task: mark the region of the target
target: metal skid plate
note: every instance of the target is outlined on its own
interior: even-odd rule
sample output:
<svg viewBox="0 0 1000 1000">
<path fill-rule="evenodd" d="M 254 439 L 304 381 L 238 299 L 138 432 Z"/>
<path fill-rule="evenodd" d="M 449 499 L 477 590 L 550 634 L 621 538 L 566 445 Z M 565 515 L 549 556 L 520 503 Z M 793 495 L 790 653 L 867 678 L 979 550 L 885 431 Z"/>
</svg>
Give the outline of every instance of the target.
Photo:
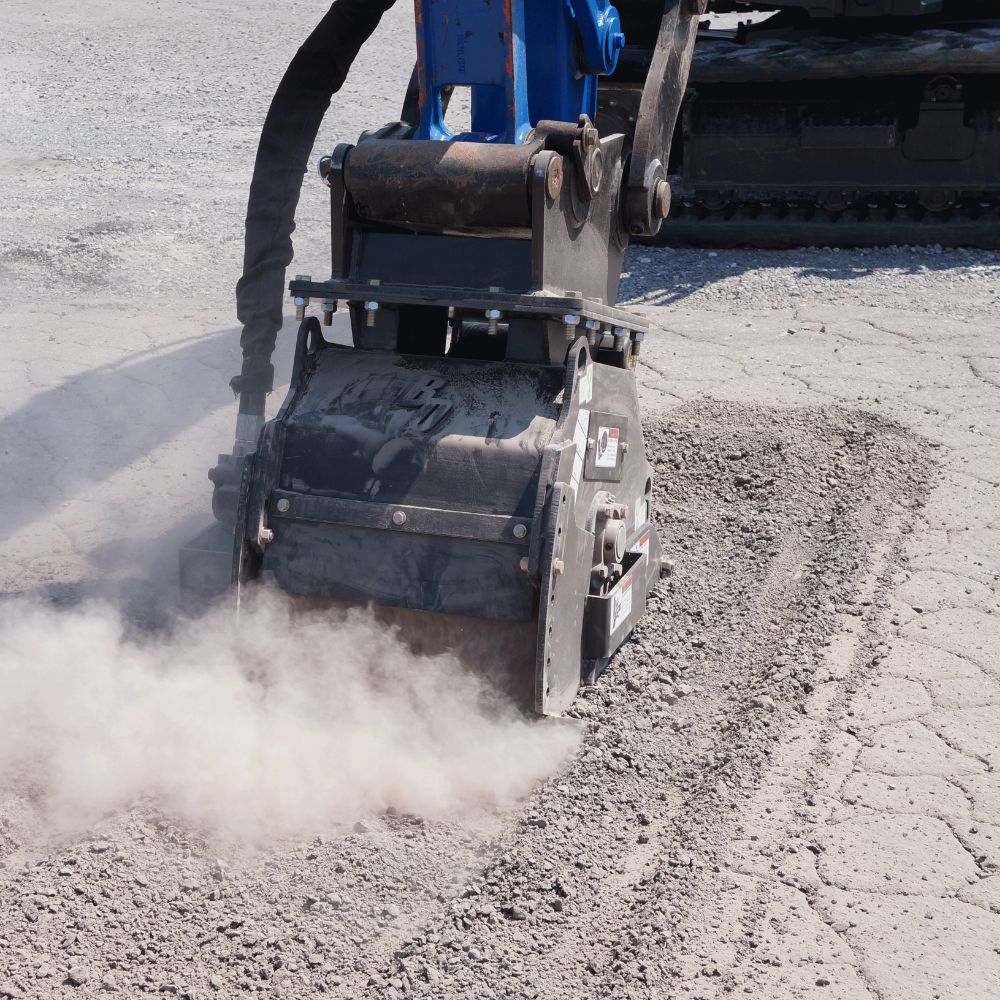
<svg viewBox="0 0 1000 1000">
<path fill-rule="evenodd" d="M 543 465 L 544 488 L 548 491 L 542 508 L 539 616 L 535 695 L 535 710 L 546 715 L 563 713 L 574 700 L 589 659 L 608 656 L 627 638 L 644 610 L 647 596 L 659 581 L 660 545 L 649 519 L 651 469 L 644 453 L 635 384 L 630 372 L 593 362 L 585 340 L 581 338 L 572 346 L 566 368 L 566 391 L 557 429 Z M 595 537 L 591 526 L 593 508 L 610 493 L 627 506 L 629 570 L 608 594 L 598 599 L 590 596 Z M 602 453 L 601 430 L 616 432 L 618 441 L 613 461 L 606 442 Z"/>
</svg>

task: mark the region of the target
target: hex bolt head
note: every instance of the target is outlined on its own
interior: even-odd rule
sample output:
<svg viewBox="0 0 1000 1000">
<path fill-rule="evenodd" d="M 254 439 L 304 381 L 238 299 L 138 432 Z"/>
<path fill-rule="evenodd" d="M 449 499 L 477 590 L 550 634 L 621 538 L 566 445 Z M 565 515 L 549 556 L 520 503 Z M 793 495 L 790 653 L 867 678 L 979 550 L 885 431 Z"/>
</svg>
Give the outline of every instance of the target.
<svg viewBox="0 0 1000 1000">
<path fill-rule="evenodd" d="M 407 515 L 403 510 L 398 510 L 392 513 L 392 523 L 397 526 L 401 526 L 407 523 Z"/>
<path fill-rule="evenodd" d="M 282 498 L 278 500 L 276 505 L 277 511 L 281 513 L 287 513 L 290 509 L 290 501 L 286 498 Z"/>
<path fill-rule="evenodd" d="M 259 530 L 258 538 L 260 545 L 267 545 L 273 543 L 275 537 L 272 529 L 263 527 Z"/>
<path fill-rule="evenodd" d="M 523 539 L 527 536 L 528 532 L 527 526 L 521 523 L 517 523 L 513 528 L 513 536 L 517 539 Z"/>
</svg>

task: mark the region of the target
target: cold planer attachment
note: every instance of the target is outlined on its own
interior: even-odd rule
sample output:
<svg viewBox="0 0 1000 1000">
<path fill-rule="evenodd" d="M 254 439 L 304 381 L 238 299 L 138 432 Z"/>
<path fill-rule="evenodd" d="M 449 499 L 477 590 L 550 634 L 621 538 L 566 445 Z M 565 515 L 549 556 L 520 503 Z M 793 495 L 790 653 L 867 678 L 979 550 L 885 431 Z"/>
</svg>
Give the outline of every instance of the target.
<svg viewBox="0 0 1000 1000">
<path fill-rule="evenodd" d="M 644 100 L 656 113 L 639 119 L 631 146 L 621 134 L 601 137 L 594 125 L 597 74 L 612 72 L 623 43 L 617 13 L 608 3 L 418 1 L 418 99 L 407 99 L 412 118 L 363 135 L 357 145 L 341 145 L 319 165 L 331 193 L 331 276 L 322 282 L 299 276 L 290 285 L 301 323 L 288 396 L 276 417 L 263 425 L 253 451 L 237 448 L 214 471 L 216 513 L 231 522 L 232 583 L 239 591 L 259 579 L 292 594 L 491 621 L 535 624 L 534 708 L 545 715 L 566 711 L 584 678 L 595 678 L 635 626 L 665 566 L 651 516 L 652 470 L 646 458 L 633 370 L 647 329 L 644 320 L 614 305 L 628 236 L 655 233 L 670 206 L 664 166 L 690 59 L 696 7 L 662 4 L 658 49 Z M 471 129 L 457 134 L 445 126 L 446 97 L 456 85 L 471 88 Z M 343 302 L 350 312 L 351 346 L 329 342 L 311 308 L 318 305 L 327 325 Z M 192 580 L 211 546 L 204 539 L 188 547 L 181 569 Z M 567 63 L 564 87 L 553 87 L 551 63 L 532 47 L 547 46 Z M 241 432 L 257 416 L 241 404 Z"/>
<path fill-rule="evenodd" d="M 651 470 L 645 458 L 632 375 L 628 370 L 594 361 L 586 337 L 575 338 L 565 365 L 447 358 L 354 349 L 326 343 L 315 317 L 302 324 L 290 394 L 278 418 L 266 425 L 241 506 L 239 583 L 264 576 L 289 593 L 500 621 L 538 622 L 534 706 L 542 714 L 563 712 L 574 699 L 583 674 L 596 674 L 633 628 L 661 574 L 660 544 L 650 520 Z"/>
</svg>

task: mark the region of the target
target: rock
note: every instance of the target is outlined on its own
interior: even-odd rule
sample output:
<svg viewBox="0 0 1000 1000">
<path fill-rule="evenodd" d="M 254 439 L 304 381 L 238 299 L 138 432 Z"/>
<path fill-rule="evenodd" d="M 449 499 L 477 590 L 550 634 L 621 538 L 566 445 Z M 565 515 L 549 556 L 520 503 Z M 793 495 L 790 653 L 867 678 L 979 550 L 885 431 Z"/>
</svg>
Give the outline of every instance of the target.
<svg viewBox="0 0 1000 1000">
<path fill-rule="evenodd" d="M 88 982 L 90 978 L 90 973 L 86 967 L 77 965 L 70 968 L 67 977 L 67 982 L 74 987 L 78 987 L 82 986 Z"/>
</svg>

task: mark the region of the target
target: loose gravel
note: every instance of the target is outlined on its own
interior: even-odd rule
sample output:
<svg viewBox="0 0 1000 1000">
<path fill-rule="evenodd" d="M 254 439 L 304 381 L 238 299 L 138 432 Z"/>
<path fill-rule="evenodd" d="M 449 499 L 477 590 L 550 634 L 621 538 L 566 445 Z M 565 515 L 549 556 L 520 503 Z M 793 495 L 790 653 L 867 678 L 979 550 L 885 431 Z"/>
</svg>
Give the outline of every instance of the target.
<svg viewBox="0 0 1000 1000">
<path fill-rule="evenodd" d="M 891 551 L 925 494 L 929 472 L 920 443 L 880 418 L 834 409 L 791 411 L 703 402 L 649 421 L 646 441 L 660 482 L 656 518 L 677 571 L 598 684 L 584 690 L 570 714 L 586 731 L 579 751 L 515 809 L 432 822 L 415 815 L 365 814 L 304 839 L 241 847 L 187 828 L 152 802 L 142 802 L 59 844 L 15 839 L 18 813 L 39 789 L 9 788 L 0 822 L 0 997 L 163 993 L 190 998 L 216 995 L 514 997 L 646 996 L 649 983 L 683 982 L 685 973 L 670 957 L 710 899 L 699 875 L 712 870 L 718 847 L 737 835 L 733 808 L 753 787 L 789 722 L 801 712 L 834 631 L 836 613 L 865 615 L 871 603 L 856 603 L 863 577 L 893 568 Z"/>
</svg>

